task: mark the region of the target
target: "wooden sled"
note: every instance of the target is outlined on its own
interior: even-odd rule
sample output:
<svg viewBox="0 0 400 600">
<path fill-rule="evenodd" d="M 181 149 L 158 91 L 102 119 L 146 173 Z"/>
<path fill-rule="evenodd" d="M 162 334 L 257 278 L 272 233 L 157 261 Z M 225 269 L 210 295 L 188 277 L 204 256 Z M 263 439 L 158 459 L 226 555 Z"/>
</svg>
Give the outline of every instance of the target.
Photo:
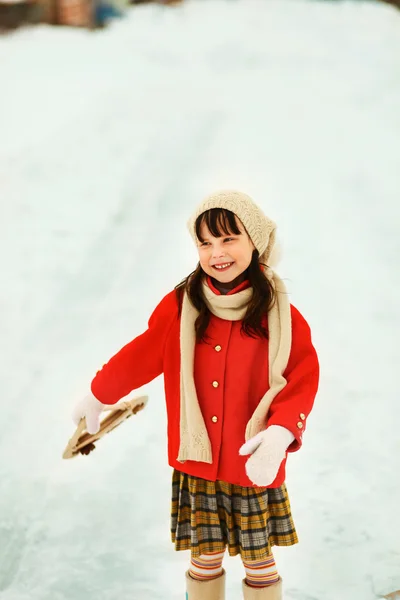
<svg viewBox="0 0 400 600">
<path fill-rule="evenodd" d="M 108 414 L 103 418 L 100 424 L 100 430 L 95 434 L 91 434 L 87 432 L 85 418 L 82 419 L 76 429 L 75 433 L 69 441 L 63 453 L 63 459 L 68 459 L 73 458 L 81 454 L 86 455 L 95 449 L 95 443 L 105 435 L 117 427 L 124 421 L 144 408 L 148 400 L 148 396 L 142 396 L 129 400 L 120 402 L 114 405 L 105 405 L 104 412 Z"/>
</svg>

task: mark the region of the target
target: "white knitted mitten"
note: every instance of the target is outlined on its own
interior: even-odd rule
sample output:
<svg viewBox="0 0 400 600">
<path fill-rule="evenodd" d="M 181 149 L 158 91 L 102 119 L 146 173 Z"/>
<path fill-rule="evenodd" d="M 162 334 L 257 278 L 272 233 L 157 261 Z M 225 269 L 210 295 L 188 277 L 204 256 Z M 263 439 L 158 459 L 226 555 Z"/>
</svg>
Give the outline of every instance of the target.
<svg viewBox="0 0 400 600">
<path fill-rule="evenodd" d="M 94 395 L 90 393 L 78 402 L 74 408 L 72 414 L 72 418 L 76 425 L 79 425 L 80 420 L 84 417 L 86 418 L 86 424 L 87 430 L 90 434 L 94 434 L 98 432 L 100 428 L 100 415 L 104 409 L 105 405 L 96 399 Z"/>
<path fill-rule="evenodd" d="M 286 450 L 295 438 L 293 434 L 286 428 L 276 425 L 272 425 L 248 440 L 239 450 L 239 455 L 244 455 L 253 454 L 246 462 L 246 473 L 250 480 L 257 486 L 262 487 L 270 485 L 275 479 L 281 464 L 286 455 Z"/>
</svg>

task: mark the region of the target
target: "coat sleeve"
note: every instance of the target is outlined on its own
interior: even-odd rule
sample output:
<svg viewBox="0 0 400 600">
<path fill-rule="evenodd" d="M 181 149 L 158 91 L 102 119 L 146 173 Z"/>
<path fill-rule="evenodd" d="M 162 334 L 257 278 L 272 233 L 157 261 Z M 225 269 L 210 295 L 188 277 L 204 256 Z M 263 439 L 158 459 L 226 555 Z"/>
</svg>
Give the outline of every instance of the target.
<svg viewBox="0 0 400 600">
<path fill-rule="evenodd" d="M 306 428 L 307 419 L 313 407 L 315 397 L 318 389 L 319 377 L 319 364 L 317 354 L 312 342 L 310 328 L 306 321 L 295 307 L 291 306 L 292 326 L 292 346 L 288 364 L 284 374 L 288 384 L 276 397 L 271 404 L 268 415 L 267 426 L 278 425 L 285 427 L 296 437 L 289 447 L 287 452 L 294 452 L 300 449 L 302 442 L 302 436 Z"/>
<path fill-rule="evenodd" d="M 150 382 L 163 372 L 164 352 L 167 337 L 173 323 L 178 317 L 178 306 L 174 290 L 161 301 L 152 314 L 148 322 L 148 329 L 143 333 L 131 341 L 120 350 L 98 371 L 91 384 L 91 391 L 98 400 L 105 404 L 114 404 L 132 391 Z"/>
</svg>

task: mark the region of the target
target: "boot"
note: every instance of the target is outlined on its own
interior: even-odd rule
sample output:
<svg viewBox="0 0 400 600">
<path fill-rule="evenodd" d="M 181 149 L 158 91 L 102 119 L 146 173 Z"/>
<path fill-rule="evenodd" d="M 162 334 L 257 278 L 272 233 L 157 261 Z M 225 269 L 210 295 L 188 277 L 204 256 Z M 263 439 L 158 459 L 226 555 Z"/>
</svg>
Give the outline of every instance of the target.
<svg viewBox="0 0 400 600">
<path fill-rule="evenodd" d="M 247 585 L 245 580 L 243 580 L 243 590 L 244 600 L 282 600 L 282 579 L 280 578 L 278 582 L 274 584 L 261 588 L 254 588 Z"/>
<path fill-rule="evenodd" d="M 208 581 L 198 581 L 189 576 L 189 571 L 186 572 L 186 584 L 187 588 L 186 596 L 186 600 L 225 600 L 225 584 L 226 574 L 224 569 L 222 573 L 218 578 Z"/>
</svg>

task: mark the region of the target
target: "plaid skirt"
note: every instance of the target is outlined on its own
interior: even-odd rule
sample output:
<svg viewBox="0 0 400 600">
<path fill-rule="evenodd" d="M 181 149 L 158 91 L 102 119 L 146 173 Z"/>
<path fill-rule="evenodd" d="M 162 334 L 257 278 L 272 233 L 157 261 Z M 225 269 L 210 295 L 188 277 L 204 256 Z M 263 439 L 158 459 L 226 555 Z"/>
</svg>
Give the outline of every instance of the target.
<svg viewBox="0 0 400 600">
<path fill-rule="evenodd" d="M 190 550 L 193 558 L 205 553 L 220 552 L 228 548 L 229 555 L 234 556 L 240 554 L 244 561 L 260 560 L 271 554 L 271 546 L 290 546 L 299 542 L 291 513 L 290 503 L 285 483 L 278 488 L 254 487 L 245 487 L 221 481 L 212 482 L 174 470 L 172 480 L 171 525 L 171 538 L 176 550 Z"/>
</svg>

